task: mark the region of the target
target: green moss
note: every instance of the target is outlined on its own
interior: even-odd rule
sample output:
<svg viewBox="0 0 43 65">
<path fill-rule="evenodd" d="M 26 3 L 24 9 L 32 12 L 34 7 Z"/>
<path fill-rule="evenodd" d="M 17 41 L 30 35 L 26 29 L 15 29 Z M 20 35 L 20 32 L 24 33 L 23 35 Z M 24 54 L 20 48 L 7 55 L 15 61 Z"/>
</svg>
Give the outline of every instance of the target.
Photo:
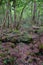
<svg viewBox="0 0 43 65">
<path fill-rule="evenodd" d="M 39 47 L 39 49 L 43 49 L 43 45 L 42 43 Z"/>
<path fill-rule="evenodd" d="M 14 31 L 13 29 L 13 33 L 20 33 L 20 31 L 15 29 Z"/>
</svg>

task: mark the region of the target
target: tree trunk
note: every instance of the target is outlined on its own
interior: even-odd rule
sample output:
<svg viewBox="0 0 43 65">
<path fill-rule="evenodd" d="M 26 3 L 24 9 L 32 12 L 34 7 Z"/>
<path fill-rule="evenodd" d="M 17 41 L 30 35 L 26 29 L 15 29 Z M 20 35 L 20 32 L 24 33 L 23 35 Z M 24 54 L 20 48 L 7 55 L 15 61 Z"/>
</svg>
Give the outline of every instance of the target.
<svg viewBox="0 0 43 65">
<path fill-rule="evenodd" d="M 17 22 L 16 21 L 16 6 L 14 9 L 14 28 L 16 29 Z"/>
<path fill-rule="evenodd" d="M 37 26 L 40 25 L 40 11 L 38 11 L 38 17 Z"/>
<path fill-rule="evenodd" d="M 16 30 L 16 0 L 13 2 L 14 12 L 14 24 L 13 26 Z"/>
<path fill-rule="evenodd" d="M 34 7 L 33 14 L 32 21 L 33 19 L 33 24 L 36 24 L 36 15 L 35 17 L 36 13 L 36 0 L 34 0 Z"/>
<path fill-rule="evenodd" d="M 9 11 L 10 6 L 10 2 L 8 0 L 7 5 L 7 12 L 8 22 L 8 26 L 6 27 L 10 28 L 9 27 L 10 19 L 9 21 L 10 17 L 10 9 Z"/>
</svg>

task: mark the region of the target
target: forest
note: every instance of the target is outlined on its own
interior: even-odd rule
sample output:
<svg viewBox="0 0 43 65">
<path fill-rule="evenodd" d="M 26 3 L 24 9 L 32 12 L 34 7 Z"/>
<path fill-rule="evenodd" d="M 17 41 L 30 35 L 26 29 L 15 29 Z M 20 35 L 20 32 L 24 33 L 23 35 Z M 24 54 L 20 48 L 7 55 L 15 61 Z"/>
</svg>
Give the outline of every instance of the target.
<svg viewBox="0 0 43 65">
<path fill-rule="evenodd" d="M 43 0 L 0 0 L 0 65 L 43 65 Z"/>
</svg>

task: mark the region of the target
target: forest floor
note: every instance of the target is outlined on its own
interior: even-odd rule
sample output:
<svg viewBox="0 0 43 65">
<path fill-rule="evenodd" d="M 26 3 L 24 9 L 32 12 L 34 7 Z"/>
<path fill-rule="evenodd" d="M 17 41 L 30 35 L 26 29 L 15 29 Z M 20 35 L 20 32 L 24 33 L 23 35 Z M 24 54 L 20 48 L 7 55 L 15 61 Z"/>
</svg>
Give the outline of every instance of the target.
<svg viewBox="0 0 43 65">
<path fill-rule="evenodd" d="M 11 31 L 10 33 L 8 32 L 4 33 L 6 32 L 4 31 L 3 35 L 1 31 L 0 38 L 0 65 L 43 65 L 43 32 L 41 36 L 39 36 L 36 34 L 35 33 L 33 34 L 29 33 L 31 34 L 27 34 L 25 37 L 25 33 L 23 36 L 22 32 L 20 36 L 20 33 L 18 34 L 17 30 L 16 33 L 17 31 L 16 35 L 14 31 L 13 34 Z M 26 36 L 27 36 L 27 37 L 26 38 Z M 29 38 L 28 39 L 28 37 L 29 37 Z M 30 38 L 31 37 L 33 38 Z M 32 40 L 29 40 L 30 39 Z"/>
</svg>

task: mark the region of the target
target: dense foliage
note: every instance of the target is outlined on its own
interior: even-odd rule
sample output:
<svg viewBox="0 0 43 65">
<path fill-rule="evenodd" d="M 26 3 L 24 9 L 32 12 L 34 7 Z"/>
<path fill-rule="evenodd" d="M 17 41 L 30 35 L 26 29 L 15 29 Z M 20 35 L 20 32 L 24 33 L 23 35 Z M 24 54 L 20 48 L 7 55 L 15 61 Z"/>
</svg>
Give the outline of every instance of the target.
<svg viewBox="0 0 43 65">
<path fill-rule="evenodd" d="M 5 23 L 3 21 L 6 19 L 6 23 L 8 23 L 7 27 L 8 26 L 9 28 L 9 24 L 14 23 L 14 26 L 16 27 L 20 26 L 18 25 L 21 24 L 21 19 L 23 21 L 27 20 L 28 22 L 26 22 L 30 24 L 32 22 L 34 24 L 35 23 L 37 25 L 43 25 L 43 21 L 42 23 L 43 19 L 43 4 L 42 0 L 41 1 L 39 0 L 0 0 L 0 15 L 1 13 L 0 18 L 0 22 L 1 22 Z M 31 22 L 29 22 L 30 20 Z M 7 10 L 9 11 L 6 11 Z M 7 17 L 8 18 L 6 18 L 6 17 Z M 32 21 L 32 20 L 33 20 L 34 21 Z M 14 22 L 14 21 L 15 21 L 16 22 Z"/>
</svg>

